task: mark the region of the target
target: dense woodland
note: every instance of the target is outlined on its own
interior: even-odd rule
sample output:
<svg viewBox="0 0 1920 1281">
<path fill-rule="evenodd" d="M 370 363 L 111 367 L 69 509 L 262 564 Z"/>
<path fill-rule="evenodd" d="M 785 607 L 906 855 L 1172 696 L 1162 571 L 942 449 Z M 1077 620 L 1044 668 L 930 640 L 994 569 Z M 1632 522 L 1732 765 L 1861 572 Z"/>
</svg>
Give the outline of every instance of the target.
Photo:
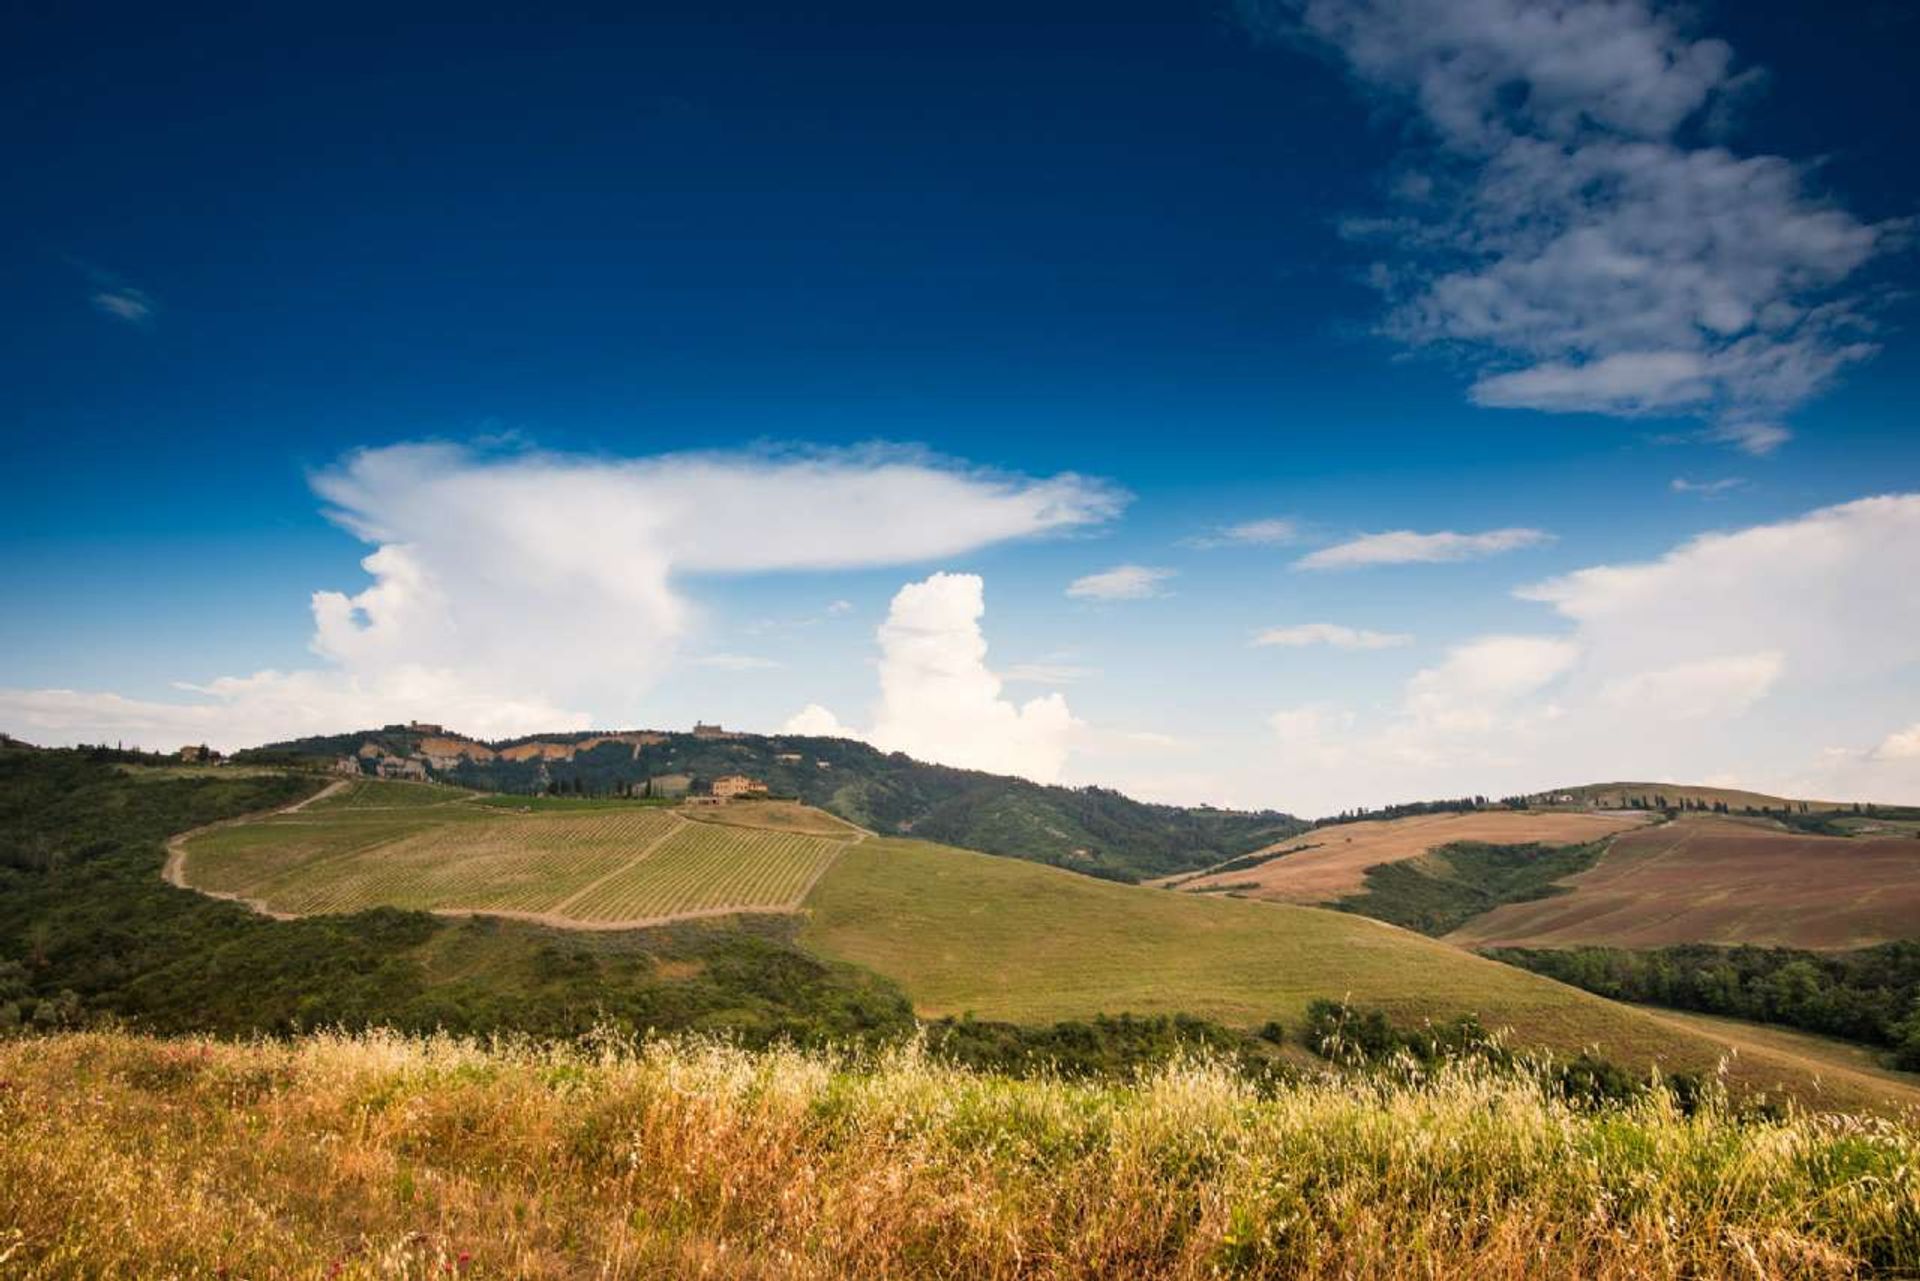
<svg viewBox="0 0 1920 1281">
<path fill-rule="evenodd" d="M 1607 997 L 1783 1025 L 1890 1049 L 1895 1067 L 1920 1072 L 1920 941 L 1903 941 L 1850 952 L 1822 953 L 1783 948 L 1682 945 L 1643 951 L 1598 947 L 1565 949 L 1490 948 L 1489 955 Z"/>
</svg>

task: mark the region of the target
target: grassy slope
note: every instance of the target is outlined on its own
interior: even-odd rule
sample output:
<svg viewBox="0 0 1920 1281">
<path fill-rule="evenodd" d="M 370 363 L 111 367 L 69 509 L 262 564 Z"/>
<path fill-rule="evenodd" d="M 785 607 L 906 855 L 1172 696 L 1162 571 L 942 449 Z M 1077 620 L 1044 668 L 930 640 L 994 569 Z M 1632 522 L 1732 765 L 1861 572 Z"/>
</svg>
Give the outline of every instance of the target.
<svg viewBox="0 0 1920 1281">
<path fill-rule="evenodd" d="M 1398 1281 L 1417 1276 L 1502 1281 L 1571 1277 L 1600 1281 L 1916 1275 L 1920 1229 L 1910 1172 L 1920 1160 L 1914 1127 L 1830 1127 L 1802 1119 L 1741 1123 L 1714 1109 L 1689 1119 L 1661 1106 L 1595 1113 L 1571 1108 L 1525 1083 L 1455 1075 L 1422 1092 L 1317 1079 L 1261 1095 L 1213 1069 L 1174 1067 L 1132 1085 L 1002 1081 L 895 1055 L 867 1068 L 792 1052 L 752 1055 L 704 1043 L 654 1045 L 642 1053 L 328 1036 L 240 1044 L 88 1034 L 0 1045 L 0 1260 L 14 1277 L 662 1278 L 993 1278 L 1028 1281 L 1130 1277 Z"/>
<path fill-rule="evenodd" d="M 1648 1008 L 1649 1016 L 1693 1032 L 1710 1036 L 1742 1055 L 1757 1052 L 1783 1055 L 1803 1060 L 1810 1072 L 1848 1082 L 1858 1079 L 1883 1081 L 1901 1089 L 1903 1095 L 1910 1092 L 1920 1094 L 1920 1075 L 1901 1072 L 1883 1065 L 1881 1051 L 1848 1041 L 1783 1027 L 1689 1011 Z"/>
<path fill-rule="evenodd" d="M 800 941 L 823 954 L 855 962 L 899 983 L 922 1013 L 1036 1022 L 1106 1013 L 1192 1013 L 1247 1027 L 1274 1017 L 1296 1027 L 1309 1000 L 1345 996 L 1409 1020 L 1476 1012 L 1491 1025 L 1512 1027 L 1518 1040 L 1571 1052 L 1591 1045 L 1624 1064 L 1659 1060 L 1676 1067 L 1712 1068 L 1723 1054 L 1724 1041 L 1389 926 L 1342 913 L 1105 884 L 1054 869 L 910 841 L 872 839 L 845 852 L 806 901 L 811 914 Z M 1757 1045 L 1733 1067 L 1734 1078 L 1766 1088 L 1783 1083 L 1805 1094 L 1813 1074 L 1805 1060 Z M 1830 1081 L 1826 1098 L 1842 1106 L 1881 1104 L 1903 1092 L 1889 1082 L 1865 1078 Z M 1920 1105 L 1920 1090 L 1903 1096 Z"/>
</svg>

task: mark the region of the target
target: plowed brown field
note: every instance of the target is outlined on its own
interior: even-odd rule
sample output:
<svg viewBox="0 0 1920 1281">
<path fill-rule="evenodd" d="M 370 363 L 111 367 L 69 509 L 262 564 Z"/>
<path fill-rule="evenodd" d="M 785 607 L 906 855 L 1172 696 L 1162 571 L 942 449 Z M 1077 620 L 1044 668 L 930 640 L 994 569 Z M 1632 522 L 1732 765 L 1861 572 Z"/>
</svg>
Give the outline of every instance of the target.
<svg viewBox="0 0 1920 1281">
<path fill-rule="evenodd" d="M 1250 870 L 1212 873 L 1180 882 L 1180 888 L 1195 891 L 1231 886 L 1251 898 L 1309 904 L 1325 903 L 1363 892 L 1367 867 L 1417 857 L 1438 846 L 1461 841 L 1501 844 L 1579 844 L 1634 829 L 1648 820 L 1640 813 L 1526 812 L 1502 810 L 1460 814 L 1423 815 L 1387 821 L 1370 821 L 1322 827 L 1260 851 L 1282 855 Z"/>
<path fill-rule="evenodd" d="M 1471 921 L 1447 938 L 1471 946 L 1501 945 L 1547 947 L 1591 944 L 1638 948 L 1690 942 L 1847 949 L 1920 935 L 1920 841 L 1912 838 L 1841 838 L 1787 833 L 1736 821 L 1696 816 L 1617 838 L 1594 868 L 1565 880 L 1573 892 L 1533 902 L 1504 905 Z"/>
</svg>

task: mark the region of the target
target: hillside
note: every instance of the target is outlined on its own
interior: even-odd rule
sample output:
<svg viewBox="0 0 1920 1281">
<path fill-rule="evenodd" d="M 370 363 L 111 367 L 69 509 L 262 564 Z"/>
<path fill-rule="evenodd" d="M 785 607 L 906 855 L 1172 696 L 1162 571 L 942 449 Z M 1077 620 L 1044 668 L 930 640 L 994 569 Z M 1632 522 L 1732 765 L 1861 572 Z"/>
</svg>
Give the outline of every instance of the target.
<svg viewBox="0 0 1920 1281">
<path fill-rule="evenodd" d="M 174 842 L 168 875 L 178 884 L 247 903 L 264 912 L 284 916 L 350 912 L 378 907 L 511 917 L 571 928 L 614 930 L 734 913 L 790 912 L 846 844 L 864 835 L 823 814 L 782 802 L 746 802 L 684 810 L 636 801 L 544 800 L 541 807 L 463 803 L 470 792 L 439 800 L 448 789 L 421 784 L 354 780 L 337 783 L 313 803 L 251 822 L 226 825 Z"/>
<path fill-rule="evenodd" d="M 818 954 L 857 964 L 899 984 L 922 1015 L 966 1015 L 1024 1023 L 1086 1017 L 1100 1012 L 1189 1013 L 1248 1028 L 1275 1019 L 1295 1028 L 1313 998 L 1343 996 L 1412 1024 L 1475 1012 L 1490 1026 L 1511 1028 L 1518 1044 L 1550 1046 L 1570 1054 L 1592 1047 L 1620 1064 L 1714 1071 L 1733 1042 L 1704 1031 L 1691 1033 L 1634 1008 L 1604 1000 L 1428 938 L 1351 914 L 1104 884 L 1047 868 L 912 841 L 870 840 L 847 850 L 810 893 L 801 943 Z M 1780 1089 L 1840 1106 L 1881 1106 L 1891 1099 L 1920 1107 L 1920 1089 L 1827 1061 L 1751 1043 L 1727 1067 L 1732 1079 L 1749 1088 Z"/>
<path fill-rule="evenodd" d="M 1785 831 L 1734 818 L 1696 814 L 1616 838 L 1592 868 L 1564 880 L 1565 893 L 1531 902 L 1506 904 L 1463 925 L 1448 938 L 1465 946 L 1563 947 L 1588 943 L 1643 948 L 1683 943 L 1749 944 L 1817 949 L 1859 948 L 1920 934 L 1920 841 L 1908 836 L 1833 837 Z"/>
<path fill-rule="evenodd" d="M 1607 838 L 1646 822 L 1646 815 L 1536 812 L 1493 809 L 1460 813 L 1438 813 L 1388 820 L 1370 820 L 1320 826 L 1199 875 L 1167 882 L 1190 892 L 1216 892 L 1229 889 L 1246 897 L 1305 904 L 1327 904 L 1366 891 L 1368 868 L 1417 858 L 1444 845 L 1459 842 L 1495 844 L 1578 844 Z"/>
<path fill-rule="evenodd" d="M 656 790 L 682 790 L 690 784 L 737 772 L 765 782 L 773 794 L 794 797 L 863 827 L 888 835 L 910 835 L 1002 855 L 1039 861 L 1110 879 L 1131 881 L 1198 869 L 1270 844 L 1306 826 L 1286 813 L 1175 807 L 1138 802 L 1110 789 L 1048 786 L 1013 777 L 923 763 L 852 740 L 729 733 L 589 732 L 480 743 L 434 727 L 391 726 L 386 729 L 277 743 L 237 755 L 240 760 L 334 764 L 343 760 L 364 773 L 402 769 L 484 790 L 529 794 L 560 788 L 607 794 L 654 782 Z"/>
</svg>

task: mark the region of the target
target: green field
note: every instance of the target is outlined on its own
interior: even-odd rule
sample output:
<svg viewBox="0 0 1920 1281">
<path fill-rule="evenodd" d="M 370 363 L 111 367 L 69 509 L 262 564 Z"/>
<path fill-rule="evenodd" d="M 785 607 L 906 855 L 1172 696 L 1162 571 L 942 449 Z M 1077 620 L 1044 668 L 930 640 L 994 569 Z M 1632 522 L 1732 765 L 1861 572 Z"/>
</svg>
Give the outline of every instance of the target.
<svg viewBox="0 0 1920 1281">
<path fill-rule="evenodd" d="M 789 910 L 846 844 L 844 840 L 688 820 L 665 808 L 636 805 L 554 806 L 526 814 L 470 804 L 386 805 L 359 802 L 365 787 L 376 801 L 390 785 L 431 795 L 439 790 L 413 784 L 358 784 L 304 810 L 202 832 L 187 843 L 183 878 L 191 887 L 242 899 L 277 915 L 341 914 L 381 906 L 452 912 L 510 913 L 599 927 L 722 911 Z"/>
<path fill-rule="evenodd" d="M 1190 1013 L 1246 1028 L 1273 1019 L 1297 1028 L 1309 1001 L 1323 996 L 1381 1008 L 1408 1024 L 1476 1012 L 1489 1026 L 1511 1028 L 1517 1043 L 1574 1052 L 1590 1047 L 1623 1064 L 1712 1070 L 1733 1043 L 1705 1028 L 1695 1031 L 1379 922 L 1334 911 L 1120 886 L 1042 866 L 911 841 L 871 840 L 849 848 L 809 894 L 802 943 L 823 954 L 865 966 L 901 985 L 921 1013 L 1035 1023 L 1110 1013 Z M 1818 1075 L 1829 1100 L 1882 1105 L 1890 1098 L 1920 1105 L 1920 1091 L 1772 1046 L 1749 1043 L 1729 1070 L 1734 1079 L 1763 1088 L 1786 1081 L 1803 1090 Z"/>
</svg>

